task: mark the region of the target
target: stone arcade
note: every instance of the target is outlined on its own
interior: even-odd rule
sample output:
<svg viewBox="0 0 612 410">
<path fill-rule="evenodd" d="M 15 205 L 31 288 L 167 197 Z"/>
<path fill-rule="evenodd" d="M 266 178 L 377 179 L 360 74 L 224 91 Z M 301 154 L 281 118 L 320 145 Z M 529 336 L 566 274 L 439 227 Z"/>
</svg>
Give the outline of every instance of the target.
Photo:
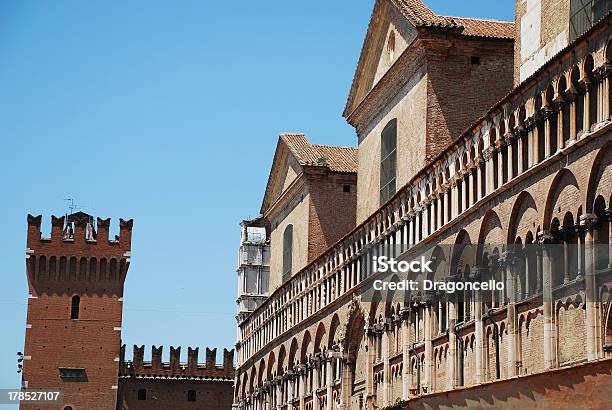
<svg viewBox="0 0 612 410">
<path fill-rule="evenodd" d="M 293 144 L 288 156 L 276 154 L 268 185 L 277 187 L 273 196 L 267 190 L 261 217 L 269 222 L 270 284 L 266 297 L 252 313 L 238 321 L 237 368 L 234 395 L 234 408 L 253 410 L 291 409 L 460 408 L 532 408 L 545 399 L 548 407 L 608 408 L 612 381 L 612 131 L 611 112 L 612 22 L 607 1 L 516 0 L 516 23 L 438 15 L 418 0 L 376 0 L 344 114 L 358 135 L 358 161 L 350 162 L 337 151 L 306 169 L 297 165 L 300 157 L 320 155 L 307 143 Z M 420 293 L 398 302 L 390 297 L 366 300 L 362 295 L 375 278 L 364 258 L 378 246 L 387 246 L 408 259 L 427 252 L 447 277 L 462 280 L 490 277 L 506 285 L 486 298 L 478 292 L 458 293 L 433 300 Z M 338 212 L 321 206 L 299 227 L 293 204 L 305 200 L 293 181 L 311 180 L 311 187 L 325 185 L 339 199 L 346 191 L 332 190 L 339 161 L 346 165 L 346 175 L 356 175 L 356 204 L 345 203 L 346 211 Z M 342 222 L 341 237 L 310 254 L 300 246 L 333 215 L 356 215 L 350 229 Z M 281 209 L 271 216 L 269 202 Z M 473 244 L 478 252 L 464 251 Z M 283 135 L 278 146 L 289 143 Z"/>
</svg>

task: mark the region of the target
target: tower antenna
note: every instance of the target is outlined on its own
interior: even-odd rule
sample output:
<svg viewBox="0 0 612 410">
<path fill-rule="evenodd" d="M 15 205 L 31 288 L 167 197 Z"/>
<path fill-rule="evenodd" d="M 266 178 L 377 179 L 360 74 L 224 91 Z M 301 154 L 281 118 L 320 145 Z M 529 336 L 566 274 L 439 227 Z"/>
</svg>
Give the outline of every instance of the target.
<svg viewBox="0 0 612 410">
<path fill-rule="evenodd" d="M 63 200 L 68 202 L 68 212 L 66 215 L 66 222 L 68 219 L 68 215 L 70 215 L 74 213 L 74 211 L 84 208 L 84 206 L 79 204 L 75 204 L 74 198 L 63 198 L 65 199 Z"/>
</svg>

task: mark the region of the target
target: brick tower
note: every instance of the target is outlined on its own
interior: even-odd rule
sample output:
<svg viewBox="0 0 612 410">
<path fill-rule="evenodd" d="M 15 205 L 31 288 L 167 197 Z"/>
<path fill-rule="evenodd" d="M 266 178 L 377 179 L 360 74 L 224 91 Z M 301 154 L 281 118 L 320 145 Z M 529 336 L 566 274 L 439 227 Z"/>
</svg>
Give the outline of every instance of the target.
<svg viewBox="0 0 612 410">
<path fill-rule="evenodd" d="M 28 225 L 26 258 L 29 293 L 24 355 L 23 384 L 29 389 L 62 390 L 64 397 L 61 409 L 68 407 L 74 409 L 116 409 L 121 338 L 122 300 L 124 284 L 130 261 L 132 220 L 120 220 L 120 235 L 110 241 L 109 236 L 110 219 L 95 219 L 81 211 L 64 217 L 52 217 L 52 232 L 50 238 L 41 237 L 41 216 L 28 215 Z M 21 409 L 30 409 L 39 407 L 22 404 Z"/>
</svg>

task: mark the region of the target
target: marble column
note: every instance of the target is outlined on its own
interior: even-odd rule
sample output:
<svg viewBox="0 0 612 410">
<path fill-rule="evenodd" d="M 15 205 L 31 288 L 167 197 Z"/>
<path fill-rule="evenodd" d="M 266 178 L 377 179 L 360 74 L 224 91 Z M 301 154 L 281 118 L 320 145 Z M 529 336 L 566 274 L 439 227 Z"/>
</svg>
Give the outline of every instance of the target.
<svg viewBox="0 0 612 410">
<path fill-rule="evenodd" d="M 542 247 L 542 280 L 543 302 L 543 314 L 544 318 L 543 337 L 543 344 L 545 368 L 550 369 L 556 367 L 555 330 L 552 287 L 552 251 L 550 247 L 553 241 L 552 235 L 547 231 L 542 231 L 538 233 L 538 241 Z"/>
<path fill-rule="evenodd" d="M 474 306 L 475 338 L 475 378 L 477 384 L 485 382 L 484 369 L 484 346 L 485 340 L 484 335 L 483 314 L 482 309 L 483 311 L 482 295 L 480 291 L 474 291 Z M 474 282 L 483 280 L 484 273 L 485 273 L 484 269 L 477 266 L 473 266 L 471 272 L 471 280 L 476 281 Z"/>
<path fill-rule="evenodd" d="M 334 386 L 333 362 L 336 360 L 332 352 L 328 352 L 326 358 L 327 362 L 326 365 L 326 410 L 333 410 L 333 384 Z"/>
<path fill-rule="evenodd" d="M 585 214 L 580 216 L 580 224 L 585 234 L 585 276 L 586 320 L 586 336 L 587 358 L 590 361 L 598 359 L 602 356 L 601 348 L 599 312 L 596 277 L 595 269 L 596 251 L 595 246 L 597 242 L 597 216 L 593 214 Z"/>
<path fill-rule="evenodd" d="M 516 293 L 516 283 L 517 279 L 516 268 L 516 258 L 513 249 L 509 249 L 503 254 L 504 263 L 506 270 L 506 285 L 508 301 L 507 308 L 507 332 L 508 336 L 507 353 L 507 373 L 509 377 L 517 376 L 517 354 L 516 350 L 517 344 L 517 336 Z"/>
<path fill-rule="evenodd" d="M 410 309 L 407 307 L 400 309 L 402 338 L 402 400 L 408 400 L 409 396 L 410 382 L 410 346 L 412 345 L 412 341 L 410 337 Z"/>
<path fill-rule="evenodd" d="M 390 354 L 389 331 L 386 324 L 382 330 L 382 344 L 381 342 L 382 348 L 383 372 L 382 389 L 382 400 L 383 406 L 388 406 L 390 403 L 390 363 L 389 358 Z"/>
</svg>

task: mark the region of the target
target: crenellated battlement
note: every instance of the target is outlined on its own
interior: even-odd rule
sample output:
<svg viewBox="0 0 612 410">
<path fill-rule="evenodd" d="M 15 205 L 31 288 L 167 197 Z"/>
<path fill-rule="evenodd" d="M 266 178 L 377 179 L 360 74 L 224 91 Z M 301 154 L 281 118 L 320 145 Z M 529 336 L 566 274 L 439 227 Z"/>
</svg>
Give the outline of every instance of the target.
<svg viewBox="0 0 612 410">
<path fill-rule="evenodd" d="M 129 251 L 131 246 L 131 240 L 133 223 L 133 219 L 125 220 L 120 218 L 119 223 L 120 234 L 113 238 L 109 238 L 110 218 L 104 219 L 99 217 L 94 221 L 93 217 L 82 212 L 78 212 L 70 215 L 58 217 L 52 214 L 51 219 L 52 228 L 50 237 L 43 237 L 41 231 L 42 215 L 35 216 L 28 214 L 27 220 L 28 224 L 27 243 L 29 248 L 34 248 L 39 244 L 43 245 L 64 243 L 70 246 L 86 244 L 90 246 L 95 244 L 103 248 L 118 248 L 124 251 Z"/>
<path fill-rule="evenodd" d="M 41 233 L 42 216 L 28 215 L 27 247 L 26 254 L 28 278 L 31 285 L 36 288 L 40 285 L 45 285 L 39 290 L 54 291 L 58 286 L 62 288 L 67 282 L 73 285 L 82 284 L 89 289 L 99 287 L 106 289 L 114 289 L 119 292 L 122 288 L 130 263 L 133 220 L 119 220 L 119 234 L 113 239 L 109 238 L 110 219 L 95 218 L 83 212 L 79 212 L 59 217 L 51 216 L 51 237 L 43 237 Z"/>
<path fill-rule="evenodd" d="M 133 345 L 133 357 L 131 361 L 125 361 L 125 345 L 122 345 L 121 350 L 119 373 L 120 377 L 187 378 L 234 379 L 234 350 L 223 349 L 223 362 L 219 366 L 216 360 L 217 348 L 206 349 L 204 362 L 199 362 L 199 347 L 193 348 L 188 346 L 187 362 L 180 362 L 181 347 L 170 346 L 170 356 L 168 362 L 162 362 L 163 346 L 152 346 L 150 360 L 145 360 L 145 346 Z"/>
</svg>

